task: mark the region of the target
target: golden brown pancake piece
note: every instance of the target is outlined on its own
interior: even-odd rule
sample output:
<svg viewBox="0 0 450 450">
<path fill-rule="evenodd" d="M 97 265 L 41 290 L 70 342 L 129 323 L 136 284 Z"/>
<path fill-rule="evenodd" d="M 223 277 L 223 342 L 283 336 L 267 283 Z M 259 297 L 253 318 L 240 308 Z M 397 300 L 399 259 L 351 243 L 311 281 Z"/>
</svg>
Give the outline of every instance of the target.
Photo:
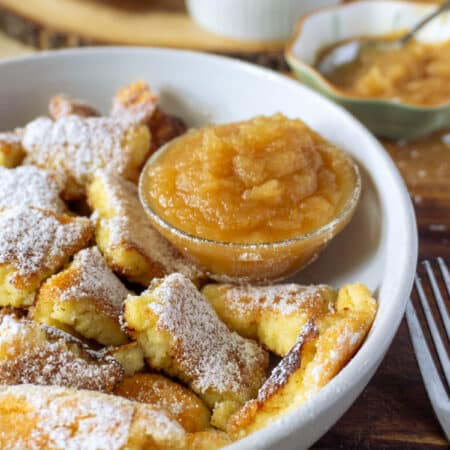
<svg viewBox="0 0 450 450">
<path fill-rule="evenodd" d="M 186 434 L 182 427 L 165 412 L 152 406 L 127 400 L 120 397 L 87 390 L 78 390 L 53 386 L 20 385 L 0 387 L 0 448 L 7 450 L 51 450 L 86 449 L 119 450 L 186 450 Z"/>
<path fill-rule="evenodd" d="M 114 97 L 111 111 L 111 115 L 120 120 L 130 123 L 136 123 L 143 124 L 148 126 L 152 137 L 151 144 L 151 154 L 155 151 L 162 145 L 186 132 L 187 128 L 183 121 L 179 118 L 165 112 L 158 104 L 159 98 L 150 89 L 147 83 L 143 81 L 136 81 L 120 89 Z"/>
<path fill-rule="evenodd" d="M 137 187 L 132 183 L 115 174 L 102 170 L 95 173 L 94 179 L 88 188 L 88 201 L 96 216 L 96 241 L 108 264 L 115 271 L 129 280 L 147 287 L 153 278 L 176 272 L 182 273 L 198 284 L 205 275 L 193 263 L 183 256 L 160 234 L 152 227 L 140 202 L 138 196 Z"/>
<path fill-rule="evenodd" d="M 141 345 L 150 366 L 164 371 L 169 375 L 178 377 L 203 399 L 208 406 L 214 409 L 212 424 L 217 427 L 223 427 L 228 416 L 247 400 L 255 396 L 258 389 L 263 383 L 268 362 L 268 355 L 257 343 L 230 331 L 218 317 L 207 301 L 187 278 L 180 274 L 176 273 L 159 280 L 155 280 L 149 288 L 139 296 L 129 296 L 125 302 L 124 319 L 132 334 Z"/>
<path fill-rule="evenodd" d="M 12 168 L 17 166 L 22 163 L 26 153 L 23 148 L 21 143 L 22 135 L 22 131 L 23 130 L 19 129 L 14 131 L 0 133 L 0 165 L 8 168 Z"/>
<path fill-rule="evenodd" d="M 147 126 L 126 124 L 107 117 L 91 117 L 85 118 L 72 115 L 54 121 L 45 117 L 38 118 L 31 122 L 25 127 L 21 144 L 27 153 L 26 163 L 56 172 L 60 179 L 65 182 L 63 197 L 68 200 L 78 199 L 84 195 L 86 185 L 90 182 L 95 171 L 100 168 L 105 168 L 121 175 L 130 180 L 136 182 L 139 176 L 140 170 L 147 156 L 150 144 L 150 136 Z"/>
<path fill-rule="evenodd" d="M 83 337 L 87 339 L 92 339 L 104 345 L 120 345 L 126 343 L 128 339 L 122 329 L 119 321 L 122 304 L 129 292 L 121 282 L 113 273 L 106 264 L 96 246 L 81 251 L 75 255 L 72 263 L 64 270 L 47 280 L 40 289 L 35 306 L 32 313 L 34 319 Z"/>
<path fill-rule="evenodd" d="M 68 95 L 60 94 L 55 96 L 51 97 L 48 107 L 49 115 L 53 120 L 57 120 L 63 117 L 66 117 L 70 115 L 75 115 L 81 117 L 97 117 L 101 115 L 95 108 L 82 100 L 76 99 Z"/>
<path fill-rule="evenodd" d="M 231 444 L 233 442 L 231 438 L 225 432 L 212 428 L 207 430 L 194 433 L 189 433 L 187 436 L 187 450 L 212 450 L 219 449 Z"/>
<path fill-rule="evenodd" d="M 39 287 L 40 283 L 59 269 L 67 262 L 71 255 L 87 245 L 93 234 L 92 225 L 88 219 L 71 217 L 31 207 L 18 207 L 0 212 L 0 306 L 26 307 L 33 303 L 36 291 Z"/>
<path fill-rule="evenodd" d="M 346 364 L 359 348 L 370 329 L 376 313 L 377 305 L 367 288 L 360 284 L 344 286 L 339 292 L 335 312 L 331 312 L 308 322 L 291 351 L 284 357 L 258 392 L 257 398 L 249 401 L 229 419 L 227 430 L 233 439 L 238 439 L 268 425 L 278 418 L 298 407 L 309 399 L 334 377 Z"/>
<path fill-rule="evenodd" d="M 209 428 L 211 414 L 209 410 L 200 398 L 190 390 L 162 375 L 146 373 L 147 374 L 137 374 L 131 377 L 126 377 L 116 389 L 115 394 L 126 398 L 144 403 L 150 404 L 158 408 L 167 410 L 172 417 L 176 419 L 185 430 L 192 433 L 205 430 Z"/>
<path fill-rule="evenodd" d="M 331 287 L 323 285 L 309 286 L 294 284 L 280 284 L 268 286 L 259 286 L 223 284 L 209 284 L 202 288 L 202 293 L 209 301 L 219 316 L 230 328 L 243 336 L 257 340 L 267 348 L 280 356 L 286 355 L 294 345 L 303 327 L 308 320 L 333 310 L 337 295 Z"/>
<path fill-rule="evenodd" d="M 101 351 L 102 354 L 111 356 L 118 361 L 122 366 L 125 372 L 125 376 L 131 376 L 143 370 L 145 366 L 144 354 L 143 350 L 139 344 L 135 341 L 129 343 L 118 346 L 107 347 Z"/>
<path fill-rule="evenodd" d="M 118 361 L 111 357 L 105 356 L 91 350 L 79 340 L 60 330 L 33 322 L 24 318 L 18 318 L 11 314 L 0 316 L 0 384 L 22 384 L 53 385 L 101 391 L 111 393 L 123 377 L 124 372 Z"/>
<path fill-rule="evenodd" d="M 121 88 L 114 96 L 111 111 L 111 116 L 116 118 L 123 122 L 127 123 L 140 124 L 144 125 L 149 122 L 156 108 L 159 98 L 156 94 L 152 93 L 148 85 L 143 81 L 137 81 Z"/>
</svg>

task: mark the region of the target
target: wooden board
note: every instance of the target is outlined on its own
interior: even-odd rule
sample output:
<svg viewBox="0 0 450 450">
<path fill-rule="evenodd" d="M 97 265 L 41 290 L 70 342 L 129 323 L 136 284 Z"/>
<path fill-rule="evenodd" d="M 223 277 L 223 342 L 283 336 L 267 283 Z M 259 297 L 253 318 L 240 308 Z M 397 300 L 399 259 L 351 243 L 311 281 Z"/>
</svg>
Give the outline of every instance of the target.
<svg viewBox="0 0 450 450">
<path fill-rule="evenodd" d="M 0 57 L 6 57 L 17 56 L 23 54 L 29 53 L 35 51 L 30 47 L 25 45 L 9 37 L 1 31 L 0 34 Z"/>
<path fill-rule="evenodd" d="M 183 0 L 13 0 L 0 0 L 0 11 L 4 12 L 1 25 L 9 34 L 38 48 L 51 48 L 95 44 L 114 44 L 173 47 L 229 53 L 242 52 L 257 52 L 283 50 L 284 41 L 267 42 L 234 40 L 210 33 L 194 23 L 186 12 Z"/>
</svg>

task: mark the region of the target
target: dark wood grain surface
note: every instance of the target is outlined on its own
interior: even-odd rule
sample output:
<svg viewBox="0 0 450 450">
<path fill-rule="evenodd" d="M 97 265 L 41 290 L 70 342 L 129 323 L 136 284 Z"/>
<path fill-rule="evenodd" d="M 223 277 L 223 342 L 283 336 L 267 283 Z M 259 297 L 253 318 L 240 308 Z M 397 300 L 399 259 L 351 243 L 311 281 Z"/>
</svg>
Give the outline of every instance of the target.
<svg viewBox="0 0 450 450">
<path fill-rule="evenodd" d="M 404 320 L 385 358 L 377 372 L 363 393 L 349 410 L 338 422 L 313 448 L 317 450 L 340 449 L 353 450 L 422 450 L 449 449 L 450 445 L 440 428 L 427 396 L 416 361 L 405 320 Z M 450 263 L 450 138 L 447 146 L 443 141 L 450 137 L 450 129 L 416 141 L 408 143 L 396 143 L 385 140 L 382 142 L 388 150 L 399 168 L 407 184 L 415 208 L 419 235 L 419 260 L 442 256 Z"/>
</svg>

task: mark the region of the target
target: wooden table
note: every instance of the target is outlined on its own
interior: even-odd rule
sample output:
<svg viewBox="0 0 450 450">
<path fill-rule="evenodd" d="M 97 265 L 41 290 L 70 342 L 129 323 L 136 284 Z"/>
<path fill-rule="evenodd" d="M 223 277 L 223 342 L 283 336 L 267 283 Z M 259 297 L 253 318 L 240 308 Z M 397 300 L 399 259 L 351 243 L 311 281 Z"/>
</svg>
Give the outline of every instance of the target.
<svg viewBox="0 0 450 450">
<path fill-rule="evenodd" d="M 317 450 L 333 449 L 358 450 L 419 450 L 448 449 L 450 446 L 439 426 L 428 399 L 416 361 L 405 320 L 403 321 L 391 347 L 376 374 L 362 394 L 350 409 L 338 422 L 313 448 Z M 414 204 L 418 224 L 419 240 L 419 259 L 433 258 L 440 255 L 450 262 L 450 145 L 445 149 L 435 149 L 431 144 L 450 131 L 450 129 L 434 136 L 431 141 L 426 139 L 404 145 L 383 141 L 401 172 L 406 182 Z"/>
<path fill-rule="evenodd" d="M 314 445 L 313 449 L 378 450 L 421 450 L 450 448 L 440 428 L 427 397 L 417 365 L 406 325 L 403 321 L 391 348 L 376 374 L 362 394 L 351 408 L 327 434 Z M 420 242 L 420 258 L 430 258 L 441 254 L 450 262 L 450 149 L 438 151 L 431 150 L 428 141 L 420 141 L 410 146 L 401 146 L 385 142 L 407 183 L 414 202 L 418 223 Z M 33 51 L 30 47 L 19 44 L 0 33 L 0 56 L 4 56 Z M 268 59 L 263 56 L 262 60 L 266 63 Z"/>
</svg>

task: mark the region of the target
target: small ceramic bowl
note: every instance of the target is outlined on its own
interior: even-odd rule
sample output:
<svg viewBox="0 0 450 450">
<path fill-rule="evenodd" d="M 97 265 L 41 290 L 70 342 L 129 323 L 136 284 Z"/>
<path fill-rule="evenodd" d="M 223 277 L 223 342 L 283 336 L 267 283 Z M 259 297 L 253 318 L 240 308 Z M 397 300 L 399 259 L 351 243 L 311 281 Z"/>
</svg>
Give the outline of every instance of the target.
<svg viewBox="0 0 450 450">
<path fill-rule="evenodd" d="M 339 3 L 339 0 L 187 0 L 186 2 L 189 13 L 197 23 L 211 31 L 233 38 L 252 40 L 280 40 L 289 38 L 293 32 L 298 18 L 320 7 Z"/>
<path fill-rule="evenodd" d="M 341 232 L 353 216 L 361 193 L 361 179 L 358 167 L 349 156 L 348 164 L 353 170 L 353 191 L 335 218 L 321 227 L 311 232 L 280 241 L 263 243 L 245 243 L 217 241 L 192 235 L 176 227 L 164 219 L 151 208 L 146 192 L 150 168 L 165 151 L 171 146 L 169 142 L 151 156 L 142 170 L 139 182 L 139 194 L 141 202 L 152 225 L 180 251 L 205 270 L 210 278 L 220 282 L 249 283 L 265 283 L 281 280 L 297 272 L 316 259 L 320 253 L 337 234 Z"/>
<path fill-rule="evenodd" d="M 328 82 L 314 67 L 319 51 L 324 48 L 340 41 L 356 37 L 384 35 L 408 29 L 437 7 L 428 3 L 396 1 L 373 1 L 367 0 L 328 8 L 311 14 L 300 20 L 296 33 L 287 48 L 285 55 L 288 63 L 296 75 L 301 81 L 347 109 L 370 129 L 376 135 L 394 138 L 410 139 L 425 135 L 437 129 L 450 125 L 450 102 L 434 106 L 421 106 L 388 99 L 363 98 L 350 95 L 340 90 Z M 424 27 L 416 36 L 418 40 L 428 42 L 442 42 L 450 39 L 450 13 L 444 13 Z"/>
</svg>

